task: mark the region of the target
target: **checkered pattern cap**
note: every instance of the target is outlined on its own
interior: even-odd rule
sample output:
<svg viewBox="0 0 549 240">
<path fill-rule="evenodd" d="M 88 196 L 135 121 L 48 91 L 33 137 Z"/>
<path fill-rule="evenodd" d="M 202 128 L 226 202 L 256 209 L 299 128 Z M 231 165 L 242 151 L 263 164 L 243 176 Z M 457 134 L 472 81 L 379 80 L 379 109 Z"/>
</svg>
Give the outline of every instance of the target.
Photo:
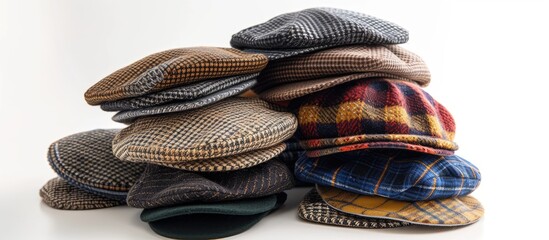
<svg viewBox="0 0 549 240">
<path fill-rule="evenodd" d="M 446 108 L 436 101 L 416 84 L 408 82 L 388 79 L 363 79 L 344 84 L 338 87 L 329 89 L 292 101 L 289 105 L 289 109 L 295 112 L 300 125 L 296 134 L 302 141 L 302 146 L 308 150 L 308 156 L 314 157 L 348 151 L 375 148 L 398 148 L 440 155 L 452 155 L 458 148 L 457 144 L 453 142 L 455 130 L 455 124 L 453 118 Z"/>
<path fill-rule="evenodd" d="M 253 54 L 245 53 L 235 49 L 227 48 L 205 47 L 194 47 L 192 48 L 185 48 L 173 49 L 153 54 L 142 59 L 113 73 L 101 80 L 86 91 L 85 96 L 86 101 L 92 105 L 96 105 L 117 100 L 140 96 L 159 91 L 207 79 L 218 78 L 259 72 L 267 65 L 267 58 L 260 54 Z"/>
<path fill-rule="evenodd" d="M 147 94 L 146 95 L 110 102 L 101 103 L 101 109 L 107 111 L 115 111 L 134 110 L 154 106 L 163 105 L 170 102 L 177 101 L 185 101 L 193 100 L 209 96 L 213 94 L 231 87 L 240 85 L 241 83 L 250 82 L 258 76 L 258 73 L 249 74 L 213 79 L 206 80 L 182 86 Z"/>
<path fill-rule="evenodd" d="M 437 200 L 410 202 L 393 200 L 377 196 L 361 195 L 330 187 L 317 186 L 317 190 L 324 201 L 331 207 L 339 211 L 357 216 L 364 217 L 389 219 L 407 222 L 419 225 L 440 226 L 457 226 L 468 225 L 477 222 L 484 214 L 484 210 L 482 205 L 478 200 L 471 196 L 456 197 Z"/>
<path fill-rule="evenodd" d="M 56 172 L 61 177 L 69 183 L 86 191 L 119 200 L 124 200 L 130 188 L 137 180 L 146 165 L 120 161 L 112 154 L 112 141 L 115 135 L 120 130 L 114 129 L 98 129 L 90 131 L 74 134 L 61 139 L 51 144 L 48 153 L 48 159 L 51 166 Z"/>
<path fill-rule="evenodd" d="M 71 185 L 62 179 L 58 177 L 48 181 L 41 189 L 39 193 L 44 203 L 52 208 L 64 210 L 85 210 L 107 208 L 126 204 L 122 201 L 118 201 L 93 194 L 82 190 Z"/>
<path fill-rule="evenodd" d="M 260 97 L 269 101 L 285 101 L 323 90 L 346 82 L 369 77 L 388 77 L 417 83 L 422 86 L 426 86 L 430 81 L 430 72 L 424 61 L 417 55 L 397 45 L 372 46 L 368 45 L 352 45 L 333 48 L 304 55 L 290 58 L 284 61 L 277 61 L 270 63 L 264 71 L 258 76 L 258 83 L 253 90 L 260 93 Z"/>
<path fill-rule="evenodd" d="M 139 118 L 131 125 L 120 132 L 113 141 L 113 150 L 115 155 L 122 160 L 133 161 L 166 162 L 172 163 L 205 159 L 224 157 L 273 146 L 278 144 L 291 137 L 297 128 L 297 119 L 290 113 L 275 111 L 276 107 L 258 99 L 233 97 L 202 108 L 180 113 Z"/>
<path fill-rule="evenodd" d="M 406 226 L 410 225 L 410 223 L 387 219 L 362 217 L 338 211 L 326 204 L 318 194 L 316 189 L 312 189 L 299 204 L 298 211 L 298 216 L 304 220 L 317 223 L 347 227 L 374 229 L 383 228 L 392 228 Z"/>
<path fill-rule="evenodd" d="M 366 195 L 375 195 L 397 200 L 408 201 L 415 201 L 439 199 L 466 195 L 471 193 L 480 185 L 481 175 L 477 167 L 459 156 L 439 156 L 403 150 L 374 150 L 368 151 L 364 150 L 331 155 L 320 158 L 301 158 L 296 164 L 295 172 L 296 178 L 302 181 L 314 183 L 321 185 L 336 187 L 343 190 Z"/>
<path fill-rule="evenodd" d="M 140 117 L 150 116 L 170 113 L 181 112 L 198 108 L 213 104 L 229 97 L 237 95 L 251 88 L 256 82 L 256 80 L 252 80 L 238 84 L 206 96 L 192 100 L 170 102 L 162 105 L 146 107 L 139 109 L 124 111 L 119 112 L 112 117 L 114 121 L 128 124 Z"/>
<path fill-rule="evenodd" d="M 234 171 L 255 166 L 274 158 L 283 152 L 285 148 L 284 142 L 271 147 L 251 151 L 240 154 L 217 158 L 207 159 L 202 159 L 194 161 L 187 161 L 174 163 L 166 162 L 151 162 L 151 163 L 163 166 L 195 172 L 221 172 Z"/>
<path fill-rule="evenodd" d="M 150 208 L 177 205 L 196 202 L 215 202 L 251 198 L 265 196 L 281 192 L 290 188 L 293 186 L 293 175 L 283 163 L 276 161 L 268 161 L 253 167 L 244 169 L 238 171 L 207 173 L 198 173 L 185 171 L 151 164 L 147 166 L 145 171 L 139 180 L 130 191 L 127 200 L 129 206 L 140 208 Z"/>
<path fill-rule="evenodd" d="M 264 51 L 272 60 L 308 52 L 332 46 L 359 44 L 396 44 L 408 42 L 408 31 L 393 23 L 357 12 L 332 8 L 309 8 L 301 11 L 283 14 L 275 17 L 266 22 L 245 29 L 233 35 L 231 41 L 233 47 L 241 49 L 249 49 L 255 52 Z"/>
</svg>

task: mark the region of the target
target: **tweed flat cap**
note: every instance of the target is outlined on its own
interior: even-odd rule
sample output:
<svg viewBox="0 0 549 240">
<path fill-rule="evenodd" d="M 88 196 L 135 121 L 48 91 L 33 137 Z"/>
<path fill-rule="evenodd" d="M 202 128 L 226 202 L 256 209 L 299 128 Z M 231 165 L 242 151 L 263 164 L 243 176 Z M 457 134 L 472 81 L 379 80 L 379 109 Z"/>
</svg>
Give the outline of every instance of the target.
<svg viewBox="0 0 549 240">
<path fill-rule="evenodd" d="M 283 143 L 268 148 L 260 149 L 235 155 L 224 157 L 181 162 L 175 163 L 153 162 L 153 164 L 179 169 L 196 172 L 222 172 L 233 171 L 242 169 L 252 167 L 272 159 L 282 153 L 287 145 Z M 293 172 L 293 168 L 292 166 L 291 172 Z"/>
<path fill-rule="evenodd" d="M 224 157 L 273 146 L 291 137 L 297 127 L 297 121 L 293 114 L 272 110 L 277 108 L 259 99 L 233 97 L 202 108 L 179 113 L 140 118 L 135 121 L 132 125 L 122 130 L 113 141 L 113 152 L 119 159 L 130 161 L 171 162 L 169 163 Z"/>
<path fill-rule="evenodd" d="M 138 208 L 151 208 L 178 205 L 197 202 L 213 202 L 234 200 L 266 196 L 281 192 L 290 188 L 293 186 L 293 175 L 283 163 L 276 161 L 268 161 L 253 167 L 244 169 L 237 171 L 209 173 L 201 173 L 191 172 L 149 164 L 139 180 L 130 191 L 127 199 L 128 205 Z"/>
<path fill-rule="evenodd" d="M 85 210 L 107 208 L 126 204 L 122 201 L 114 200 L 86 192 L 69 184 L 61 178 L 57 177 L 48 181 L 41 189 L 39 193 L 44 203 L 53 208 L 65 210 Z"/>
<path fill-rule="evenodd" d="M 223 202 L 202 204 L 192 204 L 143 210 L 141 217 L 142 221 L 149 223 L 151 229 L 160 235 L 171 238 L 182 239 L 203 239 L 222 238 L 232 236 L 244 232 L 250 228 L 271 212 L 279 208 L 286 200 L 286 193 L 280 193 L 275 195 L 271 195 L 264 197 Z"/>
<path fill-rule="evenodd" d="M 247 81 L 253 80 L 258 76 L 258 73 L 248 74 L 214 79 L 210 79 L 186 85 L 148 94 L 141 96 L 110 102 L 101 103 L 101 109 L 107 111 L 116 111 L 133 110 L 148 107 L 162 105 L 174 101 L 193 100 L 211 95 L 215 93 Z"/>
<path fill-rule="evenodd" d="M 461 196 L 471 193 L 481 184 L 481 174 L 477 167 L 459 156 L 439 156 L 403 150 L 373 150 L 369 151 L 356 151 L 331 155 L 320 158 L 302 158 L 297 162 L 295 172 L 296 178 L 302 181 L 314 183 L 321 185 L 337 187 L 343 190 L 366 195 L 376 195 L 396 200 L 411 201 L 419 201 Z"/>
<path fill-rule="evenodd" d="M 471 196 L 466 196 L 427 201 L 411 202 L 392 200 L 377 196 L 361 195 L 344 191 L 338 188 L 317 186 L 317 190 L 324 201 L 331 207 L 343 212 L 363 217 L 379 218 L 390 219 L 407 222 L 419 225 L 442 226 L 457 226 L 468 225 L 477 222 L 484 214 L 484 210 L 482 205 L 478 200 Z"/>
<path fill-rule="evenodd" d="M 275 17 L 266 22 L 245 29 L 233 35 L 231 41 L 231 46 L 247 51 L 266 54 L 269 58 L 273 60 L 305 53 L 332 46 L 360 44 L 396 44 L 408 42 L 408 32 L 403 28 L 393 23 L 360 13 L 351 11 L 333 8 L 309 8 L 301 11 L 283 14 Z"/>
<path fill-rule="evenodd" d="M 145 95 L 154 92 L 196 82 L 201 80 L 246 74 L 259 72 L 267 65 L 267 58 L 262 55 L 245 53 L 235 49 L 227 48 L 205 47 L 194 47 L 192 48 L 185 48 L 173 49 L 153 54 L 142 59 L 113 73 L 101 80 L 86 91 L 85 96 L 86 101 L 91 105 L 97 105 L 106 102 Z"/>
<path fill-rule="evenodd" d="M 457 144 L 453 142 L 455 127 L 454 119 L 445 107 L 439 103 L 417 85 L 409 82 L 387 79 L 363 79 L 344 84 L 336 88 L 332 88 L 292 101 L 289 105 L 289 109 L 296 113 L 300 125 L 296 134 L 301 140 L 302 147 L 306 148 L 308 157 L 316 157 L 341 152 L 377 148 L 398 148 L 440 155 L 452 155 L 458 148 Z"/>
<path fill-rule="evenodd" d="M 145 165 L 121 161 L 114 156 L 112 152 L 112 141 L 115 135 L 120 130 L 114 129 L 99 129 L 90 131 L 79 133 L 63 138 L 51 144 L 48 153 L 48 159 L 51 166 L 57 174 L 70 184 L 86 191 L 113 199 L 124 201 L 128 191 L 138 178 L 144 169 Z"/>
<path fill-rule="evenodd" d="M 284 143 L 286 145 L 286 149 L 273 159 L 283 162 L 293 174 L 296 162 L 300 157 L 305 155 L 305 150 L 302 149 L 297 139 L 293 137 Z M 294 179 L 295 187 L 308 187 L 313 185 L 307 182 L 303 182 L 296 179 Z"/>
<path fill-rule="evenodd" d="M 307 221 L 324 224 L 348 227 L 373 229 L 384 228 L 392 228 L 406 226 L 410 225 L 410 223 L 387 219 L 362 217 L 338 211 L 332 208 L 322 200 L 316 189 L 312 189 L 301 202 L 298 207 L 298 216 Z"/>
<path fill-rule="evenodd" d="M 170 113 L 181 112 L 198 108 L 213 104 L 229 97 L 237 95 L 249 89 L 256 84 L 256 80 L 252 80 L 235 85 L 228 88 L 194 100 L 169 102 L 167 104 L 142 108 L 134 110 L 122 111 L 114 115 L 112 119 L 117 122 L 126 123 L 132 123 L 136 118 Z"/>
</svg>

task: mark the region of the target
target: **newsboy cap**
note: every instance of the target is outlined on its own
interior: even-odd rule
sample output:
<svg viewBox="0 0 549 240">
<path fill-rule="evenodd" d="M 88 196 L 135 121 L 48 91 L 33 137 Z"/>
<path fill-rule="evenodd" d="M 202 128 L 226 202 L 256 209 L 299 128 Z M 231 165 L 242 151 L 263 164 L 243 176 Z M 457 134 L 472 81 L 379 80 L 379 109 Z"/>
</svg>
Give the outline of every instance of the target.
<svg viewBox="0 0 549 240">
<path fill-rule="evenodd" d="M 286 193 L 280 193 L 263 197 L 222 202 L 210 203 L 199 203 L 149 209 L 144 209 L 141 215 L 141 220 L 148 223 L 152 230 L 160 235 L 171 238 L 180 239 L 203 239 L 222 238 L 232 236 L 243 232 L 249 229 L 267 215 L 271 212 L 279 208 L 286 200 Z"/>
<path fill-rule="evenodd" d="M 124 201 L 117 201 L 87 192 L 71 185 L 61 178 L 57 177 L 48 181 L 40 190 L 39 193 L 44 203 L 52 208 L 64 210 L 86 210 L 107 208 L 125 204 Z"/>
<path fill-rule="evenodd" d="M 289 103 L 289 109 L 297 114 L 299 125 L 297 134 L 309 157 L 315 157 L 342 152 L 364 149 L 381 148 L 405 149 L 439 155 L 452 155 L 458 148 L 457 144 L 453 142 L 455 127 L 454 119 L 445 107 L 440 104 L 416 84 L 408 82 L 388 79 L 361 79 L 297 99 Z"/>
<path fill-rule="evenodd" d="M 58 175 L 70 184 L 89 192 L 107 197 L 112 199 L 124 201 L 129 190 L 143 171 L 145 166 L 144 164 L 134 163 L 121 161 L 114 156 L 112 150 L 112 140 L 119 129 L 97 129 L 94 130 L 75 134 L 65 137 L 51 144 L 48 153 L 48 159 L 51 166 Z"/>
<path fill-rule="evenodd" d="M 295 176 L 302 181 L 314 183 L 321 185 L 337 187 L 343 190 L 366 195 L 376 195 L 392 199 L 406 201 L 418 201 L 463 196 L 472 192 L 480 185 L 481 175 L 477 167 L 466 160 L 456 155 L 448 156 L 439 156 L 403 150 L 363 150 L 359 151 L 348 152 L 326 156 L 319 158 L 302 158 L 296 163 Z"/>
<path fill-rule="evenodd" d="M 116 71 L 98 82 L 86 91 L 85 96 L 86 101 L 92 105 L 96 105 L 112 101 L 139 96 L 207 79 L 218 78 L 259 72 L 265 67 L 268 61 L 266 57 L 260 54 L 251 54 L 242 52 L 236 49 L 227 48 L 205 47 L 194 47 L 192 48 L 185 48 L 173 49 L 153 54 Z"/>
<path fill-rule="evenodd" d="M 297 120 L 292 113 L 273 111 L 278 108 L 268 103 L 258 99 L 233 97 L 202 108 L 178 113 L 138 118 L 134 123 L 117 134 L 113 141 L 113 149 L 115 156 L 123 160 L 131 161 L 166 162 L 170 163 L 224 157 L 273 146 L 291 137 L 297 127 Z"/>
<path fill-rule="evenodd" d="M 430 72 L 424 61 L 417 55 L 397 45 L 383 45 L 379 46 L 361 45 L 353 45 L 328 49 L 271 63 L 261 73 L 258 78 L 258 83 L 254 88 L 261 98 L 268 101 L 284 101 L 293 99 L 329 88 L 350 81 L 372 77 L 385 77 L 413 82 L 425 87 L 430 81 Z"/>
<path fill-rule="evenodd" d="M 364 195 L 348 192 L 332 187 L 321 186 L 317 185 L 317 190 L 324 201 L 331 207 L 339 211 L 363 217 L 389 219 L 408 222 L 413 224 L 435 226 L 457 226 L 468 225 L 477 222 L 484 214 L 484 210 L 482 205 L 478 200 L 471 196 L 467 196 L 455 197 L 437 200 L 412 202 L 393 200 L 377 196 Z"/>
<path fill-rule="evenodd" d="M 140 208 L 150 208 L 179 205 L 198 202 L 213 202 L 234 200 L 259 197 L 275 194 L 293 187 L 293 175 L 285 165 L 278 161 L 268 161 L 256 166 L 236 171 L 225 172 L 203 173 L 192 172 L 166 167 L 149 164 L 142 175 L 139 180 L 129 192 L 127 200 L 129 206 Z"/>
<path fill-rule="evenodd" d="M 298 216 L 304 220 L 317 223 L 347 227 L 372 229 L 383 228 L 392 228 L 406 226 L 410 225 L 410 223 L 388 219 L 363 217 L 350 214 L 338 211 L 326 204 L 318 194 L 316 189 L 312 189 L 304 198 L 300 203 L 298 207 Z"/>
<path fill-rule="evenodd" d="M 358 44 L 396 44 L 408 42 L 408 31 L 393 23 L 364 14 L 347 10 L 332 8 L 311 8 L 300 11 L 282 14 L 271 19 L 266 22 L 247 28 L 233 35 L 230 42 L 233 47 L 256 53 L 262 53 L 268 56 L 271 61 L 334 46 Z"/>
</svg>

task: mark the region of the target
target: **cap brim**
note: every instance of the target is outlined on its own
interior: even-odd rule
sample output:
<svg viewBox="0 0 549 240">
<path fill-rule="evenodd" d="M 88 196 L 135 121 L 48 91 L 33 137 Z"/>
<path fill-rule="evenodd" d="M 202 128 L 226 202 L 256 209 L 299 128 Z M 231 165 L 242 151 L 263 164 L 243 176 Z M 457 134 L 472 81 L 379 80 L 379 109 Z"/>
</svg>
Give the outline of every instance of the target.
<svg viewBox="0 0 549 240">
<path fill-rule="evenodd" d="M 286 193 L 280 193 L 280 194 L 259 198 L 217 203 L 179 206 L 153 209 L 145 209 L 140 216 L 142 220 L 149 223 L 151 229 L 160 235 L 167 237 L 179 239 L 195 239 L 218 238 L 227 237 L 241 233 L 249 229 L 272 211 L 281 206 L 286 201 Z"/>
<path fill-rule="evenodd" d="M 454 151 L 442 149 L 438 149 L 415 144 L 404 143 L 400 142 L 369 142 L 365 143 L 360 143 L 348 145 L 331 147 L 320 149 L 310 150 L 306 151 L 307 157 L 319 157 L 338 153 L 354 151 L 372 149 L 400 149 L 442 156 L 450 156 L 454 154 Z"/>
<path fill-rule="evenodd" d="M 55 209 L 68 210 L 86 210 L 106 208 L 122 205 L 125 204 L 121 201 L 114 200 L 90 193 L 82 190 L 71 185 L 62 179 L 58 177 L 48 181 L 40 190 L 39 194 L 45 204 Z"/>
<path fill-rule="evenodd" d="M 357 216 L 364 217 L 388 219 L 407 222 L 419 225 L 438 226 L 459 226 L 468 225 L 476 222 L 484 215 L 484 210 L 480 202 L 472 196 L 466 196 L 426 201 L 410 202 L 394 200 L 377 196 L 363 195 L 358 194 L 331 187 L 317 185 L 316 188 L 323 201 L 331 207 L 339 211 Z"/>
<path fill-rule="evenodd" d="M 336 46 L 337 45 L 324 45 L 320 46 L 317 46 L 308 48 L 296 49 L 239 49 L 241 50 L 248 53 L 258 54 L 262 54 L 266 56 L 269 60 L 270 61 L 274 61 L 303 54 L 309 53 L 311 52 Z"/>
<path fill-rule="evenodd" d="M 185 111 L 198 108 L 203 107 L 227 98 L 233 96 L 239 95 L 252 87 L 256 84 L 257 80 L 254 79 L 238 84 L 203 97 L 194 100 L 184 101 L 179 101 L 171 102 L 166 104 L 142 108 L 140 109 L 124 111 L 119 112 L 112 117 L 112 120 L 121 123 L 130 123 L 137 118 L 140 117 L 179 112 Z"/>
</svg>

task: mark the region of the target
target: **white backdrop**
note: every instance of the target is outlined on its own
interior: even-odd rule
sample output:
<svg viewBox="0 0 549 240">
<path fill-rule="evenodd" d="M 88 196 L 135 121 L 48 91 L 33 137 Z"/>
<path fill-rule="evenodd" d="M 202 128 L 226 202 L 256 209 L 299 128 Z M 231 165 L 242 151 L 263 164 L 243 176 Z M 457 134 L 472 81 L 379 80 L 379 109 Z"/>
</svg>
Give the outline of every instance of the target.
<svg viewBox="0 0 549 240">
<path fill-rule="evenodd" d="M 98 0 L 92 1 L 0 0 L 0 147 L 2 166 L 0 170 L 0 239 L 159 239 L 138 217 L 140 210 L 123 207 L 93 211 L 75 212 L 53 210 L 41 203 L 37 192 L 43 183 L 55 175 L 46 162 L 46 149 L 51 142 L 72 133 L 99 128 L 124 127 L 110 120 L 111 114 L 86 104 L 82 95 L 86 89 L 106 75 L 149 54 L 170 48 L 196 46 L 228 46 L 231 35 L 241 29 L 267 20 L 279 14 L 311 7 L 328 6 L 358 11 L 392 21 L 408 29 L 411 39 L 404 47 L 422 56 L 432 71 L 432 84 L 425 89 L 451 111 L 457 122 L 458 154 L 476 164 L 483 174 L 483 183 L 473 195 L 483 202 L 487 214 L 479 223 L 463 228 L 441 229 L 415 227 L 390 230 L 368 230 L 341 228 L 307 223 L 297 219 L 296 206 L 306 190 L 292 191 L 289 200 L 284 208 L 266 218 L 250 230 L 236 237 L 244 239 L 278 239 L 295 235 L 303 239 L 378 239 L 402 237 L 409 239 L 493 239 L 504 236 L 517 238 L 527 234 L 545 234 L 545 218 L 549 214 L 541 197 L 546 194 L 547 158 L 546 149 L 548 132 L 545 118 L 547 107 L 547 61 L 543 58 L 549 55 L 547 40 L 548 6 L 542 1 L 327 1 L 274 0 L 270 1 L 172 1 Z"/>
</svg>

